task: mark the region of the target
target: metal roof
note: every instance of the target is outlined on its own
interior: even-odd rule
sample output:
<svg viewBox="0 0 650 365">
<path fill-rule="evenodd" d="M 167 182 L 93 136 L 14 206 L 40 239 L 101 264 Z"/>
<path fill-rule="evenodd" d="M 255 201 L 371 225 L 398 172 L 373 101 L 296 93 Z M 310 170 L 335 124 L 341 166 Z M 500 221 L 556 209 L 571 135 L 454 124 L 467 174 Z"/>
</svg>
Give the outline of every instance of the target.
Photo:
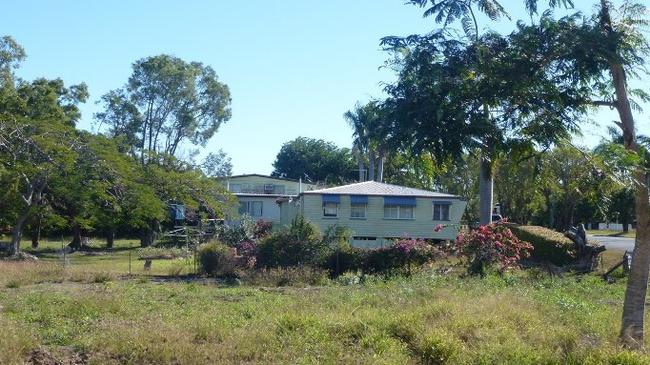
<svg viewBox="0 0 650 365">
<path fill-rule="evenodd" d="M 302 194 L 330 194 L 353 195 L 393 196 L 409 196 L 420 197 L 443 198 L 459 198 L 457 195 L 450 194 L 419 189 L 371 181 L 357 183 L 324 189 L 306 191 Z"/>
</svg>

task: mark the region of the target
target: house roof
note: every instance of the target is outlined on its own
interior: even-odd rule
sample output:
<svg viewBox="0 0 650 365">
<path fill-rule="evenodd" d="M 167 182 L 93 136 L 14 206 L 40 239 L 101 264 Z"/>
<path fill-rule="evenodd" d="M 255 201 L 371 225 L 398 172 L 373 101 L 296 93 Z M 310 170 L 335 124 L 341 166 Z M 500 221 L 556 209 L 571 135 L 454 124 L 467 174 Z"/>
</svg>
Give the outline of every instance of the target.
<svg viewBox="0 0 650 365">
<path fill-rule="evenodd" d="M 318 194 L 325 195 L 329 194 L 352 195 L 394 196 L 411 196 L 420 197 L 443 198 L 459 198 L 458 196 L 450 194 L 419 189 L 412 188 L 373 181 L 366 181 L 364 182 L 356 183 L 330 188 L 307 191 L 302 193 L 306 195 L 311 194 Z"/>
<path fill-rule="evenodd" d="M 241 174 L 239 175 L 235 175 L 224 177 L 219 178 L 219 179 L 226 180 L 233 178 L 248 177 L 252 177 L 252 176 L 265 178 L 283 181 L 298 182 L 300 181 L 297 179 L 284 178 L 267 175 L 259 174 Z M 303 184 L 311 185 L 315 185 L 316 184 L 310 182 L 302 181 Z"/>
<path fill-rule="evenodd" d="M 282 197 L 282 198 L 286 197 L 288 198 L 295 197 L 295 195 L 285 194 L 270 194 L 250 193 L 230 193 L 236 196 L 247 197 L 278 198 Z"/>
</svg>

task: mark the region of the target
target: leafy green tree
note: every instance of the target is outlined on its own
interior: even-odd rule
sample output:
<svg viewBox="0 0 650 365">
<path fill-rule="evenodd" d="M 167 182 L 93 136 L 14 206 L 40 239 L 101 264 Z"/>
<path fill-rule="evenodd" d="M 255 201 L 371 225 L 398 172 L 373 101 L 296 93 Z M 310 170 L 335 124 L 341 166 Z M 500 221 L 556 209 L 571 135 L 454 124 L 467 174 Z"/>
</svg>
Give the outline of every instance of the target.
<svg viewBox="0 0 650 365">
<path fill-rule="evenodd" d="M 211 152 L 206 156 L 201 165 L 201 169 L 207 176 L 212 177 L 226 177 L 232 175 L 232 161 L 230 157 L 224 151 L 220 149 L 215 153 Z"/>
<path fill-rule="evenodd" d="M 541 165 L 543 173 L 540 178 L 548 181 L 538 181 L 540 186 L 552 186 L 548 209 L 552 219 L 551 225 L 559 230 L 565 230 L 580 223 L 587 223 L 591 221 L 600 220 L 603 216 L 606 209 L 606 197 L 610 189 L 610 181 L 604 179 L 601 173 L 603 167 L 599 158 L 588 151 L 564 144 L 562 144 L 542 156 Z"/>
<path fill-rule="evenodd" d="M 188 63 L 178 58 L 167 55 L 159 55 L 138 60 L 133 65 L 133 73 L 124 87 L 110 92 L 103 96 L 104 110 L 94 116 L 101 125 L 109 126 L 108 134 L 112 136 L 124 136 L 131 145 L 133 154 L 139 154 L 140 161 L 144 164 L 150 154 L 162 153 L 177 156 L 179 146 L 185 142 L 203 146 L 212 137 L 219 127 L 231 117 L 230 104 L 231 100 L 229 88 L 219 80 L 213 69 L 198 62 Z"/>
<path fill-rule="evenodd" d="M 13 88 L 14 82 L 14 77 L 13 70 L 19 67 L 20 63 L 25 59 L 26 55 L 24 50 L 11 36 L 3 36 L 0 40 L 0 85 L 3 89 L 7 87 Z"/>
<path fill-rule="evenodd" d="M 324 182 L 330 184 L 336 184 L 354 180 L 355 165 L 350 150 L 346 148 L 339 148 L 335 144 L 322 140 L 303 137 L 299 137 L 284 144 L 279 152 L 273 165 L 274 169 L 271 176 L 294 179 L 302 179 L 306 181 L 317 182 Z"/>
<path fill-rule="evenodd" d="M 444 28 L 460 20 L 465 35 L 451 38 L 452 32 L 439 31 L 423 36 L 385 37 L 381 43 L 396 54 L 399 82 L 386 88 L 390 96 L 386 103 L 391 112 L 389 134 L 402 144 L 402 148 L 418 153 L 424 150 L 431 151 L 440 163 L 450 159 L 458 159 L 465 151 L 481 149 L 479 186 L 481 223 L 490 223 L 493 201 L 493 181 L 495 164 L 502 155 L 528 151 L 537 145 L 548 146 L 559 138 L 566 137 L 576 128 L 572 118 L 584 108 L 579 102 L 585 95 L 564 93 L 562 87 L 544 71 L 545 62 L 529 57 L 529 43 L 515 37 L 503 37 L 493 32 L 480 34 L 475 11 L 480 10 L 493 20 L 509 16 L 497 1 L 483 0 L 451 0 L 441 1 L 415 0 L 410 2 L 425 8 L 424 16 L 433 16 Z"/>
<path fill-rule="evenodd" d="M 495 172 L 495 192 L 496 200 L 500 205 L 502 215 L 512 222 L 526 224 L 532 221 L 534 216 L 540 211 L 544 209 L 544 199 L 540 187 L 540 159 L 544 157 L 538 155 L 524 156 L 505 156 L 498 162 Z"/>
<path fill-rule="evenodd" d="M 5 183 L 12 188 L 6 197 L 11 207 L 9 215 L 12 223 L 11 254 L 19 253 L 23 229 L 28 220 L 37 212 L 44 199 L 44 194 L 49 182 L 63 170 L 72 165 L 76 156 L 74 150 L 68 146 L 74 143 L 74 130 L 64 124 L 51 121 L 25 120 L 18 120 L 2 115 L 0 119 L 0 163 L 6 171 L 5 176 Z"/>
<path fill-rule="evenodd" d="M 614 193 L 610 199 L 607 215 L 610 220 L 621 223 L 623 228 L 623 232 L 629 232 L 629 225 L 633 222 L 635 214 L 634 207 L 634 191 L 629 188 L 622 188 Z"/>
<path fill-rule="evenodd" d="M 642 348 L 644 344 L 645 303 L 650 273 L 650 218 L 649 175 L 647 167 L 647 153 L 640 146 L 636 131 L 634 109 L 639 109 L 639 105 L 634 99 L 649 101 L 648 93 L 630 87 L 629 80 L 645 70 L 644 65 L 650 48 L 642 29 L 648 25 L 645 5 L 632 1 L 624 1 L 617 10 L 609 0 L 599 0 L 596 5 L 597 13 L 587 17 L 575 15 L 556 20 L 548 13 L 544 13 L 539 22 L 530 26 L 519 25 L 519 44 L 536 53 L 524 55 L 538 64 L 556 85 L 564 85 L 562 93 L 580 95 L 575 101 L 580 104 L 609 107 L 617 111 L 620 120 L 614 123 L 622 131 L 624 148 L 637 161 L 630 170 L 631 181 L 630 186 L 634 188 L 637 232 L 629 279 L 627 283 L 622 319 L 621 338 L 625 345 L 634 348 Z M 528 9 L 531 14 L 537 13 L 536 0 L 525 0 Z M 561 2 L 553 0 L 549 5 L 556 5 Z"/>
<path fill-rule="evenodd" d="M 83 84 L 66 87 L 60 79 L 52 80 L 38 79 L 31 82 L 17 79 L 13 73 L 25 56 L 24 50 L 10 37 L 3 37 L 0 41 L 0 71 L 2 84 L 0 88 L 0 178 L 5 188 L 2 194 L 4 208 L 1 214 L 12 226 L 11 253 L 19 253 L 24 226 L 42 211 L 49 183 L 72 164 L 76 157 L 75 147 L 78 143 L 74 126 L 80 115 L 77 104 L 85 101 L 88 95 L 86 86 Z"/>
<path fill-rule="evenodd" d="M 433 159 L 430 155 L 425 153 L 420 156 L 411 156 L 410 154 L 397 152 L 388 155 L 386 159 L 385 168 L 385 181 L 391 184 L 407 186 L 429 190 L 433 190 L 438 189 L 436 177 L 445 172 L 442 168 L 434 163 Z"/>
<path fill-rule="evenodd" d="M 622 133 L 625 150 L 637 161 L 630 170 L 630 186 L 634 188 L 637 229 L 634 253 L 626 290 L 623 312 L 621 338 L 628 347 L 643 348 L 645 307 L 650 265 L 650 202 L 646 150 L 640 147 L 633 110 L 640 105 L 632 99 L 649 100 L 645 91 L 630 88 L 629 79 L 645 71 L 644 65 L 650 48 L 642 30 L 647 24 L 645 6 L 632 1 L 624 1 L 621 7 L 615 10 L 616 17 L 612 17 L 613 4 L 606 0 L 600 0 L 597 5 L 597 13 L 589 17 L 573 16 L 556 21 L 545 15 L 539 24 L 530 27 L 531 31 L 544 47 L 538 47 L 552 62 L 545 68 L 558 78 L 573 81 L 565 92 L 582 92 L 587 89 L 591 97 L 587 102 L 595 106 L 607 106 L 617 111 L 619 118 L 615 123 Z"/>
<path fill-rule="evenodd" d="M 609 199 L 606 213 L 608 221 L 613 221 L 622 224 L 624 232 L 628 232 L 630 226 L 635 220 L 634 190 L 629 183 L 632 180 L 631 173 L 635 168 L 638 162 L 637 159 L 629 155 L 625 150 L 623 136 L 617 128 L 609 126 L 608 130 L 610 135 L 610 140 L 605 140 L 594 149 L 594 153 L 600 157 L 603 161 L 606 161 L 604 170 L 612 181 L 613 186 L 613 190 Z M 640 147 L 645 155 L 650 141 L 646 136 L 638 135 L 637 139 Z"/>
<path fill-rule="evenodd" d="M 208 177 L 194 165 L 179 160 L 170 155 L 156 155 L 158 159 L 143 167 L 142 173 L 144 185 L 153 190 L 158 200 L 167 203 L 179 203 L 184 205 L 189 209 L 197 211 L 204 218 L 222 218 L 235 215 L 237 206 L 236 198 L 226 191 L 225 187 L 215 179 Z M 162 219 L 146 214 L 139 214 L 141 230 L 141 246 L 148 246 L 152 244 L 161 228 Z M 150 198 L 146 205 L 156 205 Z"/>
</svg>

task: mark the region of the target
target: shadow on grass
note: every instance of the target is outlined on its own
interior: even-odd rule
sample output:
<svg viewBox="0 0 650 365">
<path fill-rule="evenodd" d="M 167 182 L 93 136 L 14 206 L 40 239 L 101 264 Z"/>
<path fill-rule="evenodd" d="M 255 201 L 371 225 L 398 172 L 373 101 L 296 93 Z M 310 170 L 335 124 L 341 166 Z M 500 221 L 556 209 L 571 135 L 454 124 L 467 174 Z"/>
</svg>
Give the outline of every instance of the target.
<svg viewBox="0 0 650 365">
<path fill-rule="evenodd" d="M 627 236 L 629 232 L 621 232 L 623 231 L 619 232 L 608 234 L 605 236 L 616 237 L 625 237 L 632 238 Z"/>
<path fill-rule="evenodd" d="M 141 248 L 139 245 L 135 246 L 130 247 L 124 247 L 126 246 L 110 248 L 101 247 L 85 246 L 78 250 L 71 251 L 70 253 L 76 253 L 74 252 L 85 253 L 117 253 L 130 251 L 135 250 Z M 59 247 L 57 248 L 50 247 L 38 248 L 27 247 L 22 250 L 24 251 L 37 256 L 42 255 L 50 255 L 54 254 L 59 255 L 63 249 Z"/>
</svg>

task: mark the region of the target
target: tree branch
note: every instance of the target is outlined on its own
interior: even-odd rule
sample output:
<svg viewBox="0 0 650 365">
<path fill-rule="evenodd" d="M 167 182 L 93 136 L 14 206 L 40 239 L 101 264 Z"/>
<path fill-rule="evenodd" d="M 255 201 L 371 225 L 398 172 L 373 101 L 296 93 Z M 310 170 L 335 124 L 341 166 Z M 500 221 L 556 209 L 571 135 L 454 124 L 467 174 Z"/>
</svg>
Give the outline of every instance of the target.
<svg viewBox="0 0 650 365">
<path fill-rule="evenodd" d="M 617 106 L 617 102 L 615 101 L 610 101 L 594 100 L 596 101 L 591 101 L 590 103 L 595 106 L 607 106 L 609 107 L 614 108 Z"/>
</svg>

